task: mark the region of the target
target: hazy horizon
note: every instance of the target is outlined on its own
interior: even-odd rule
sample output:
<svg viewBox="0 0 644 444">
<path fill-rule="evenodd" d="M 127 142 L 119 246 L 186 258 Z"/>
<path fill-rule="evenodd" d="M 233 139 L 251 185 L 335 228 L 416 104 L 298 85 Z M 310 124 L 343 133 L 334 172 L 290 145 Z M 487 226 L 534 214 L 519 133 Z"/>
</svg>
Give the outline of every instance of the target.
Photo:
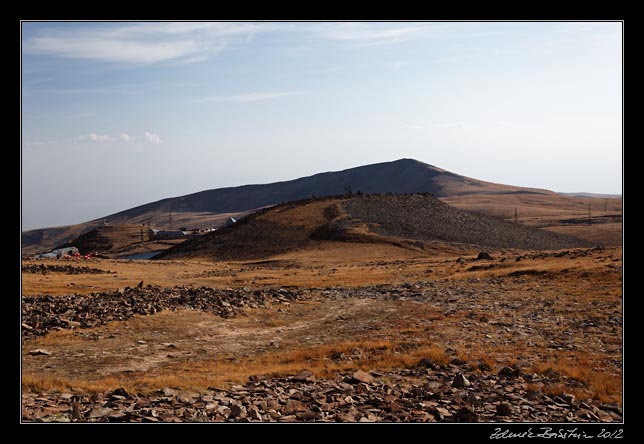
<svg viewBox="0 0 644 444">
<path fill-rule="evenodd" d="M 22 22 L 22 136 L 21 181 L 23 230 L 81 223 L 150 202 L 209 189 L 282 181 L 407 157 L 462 175 L 491 182 L 563 192 L 622 194 L 622 22 L 457 23 L 447 22 L 365 23 L 231 22 Z"/>
</svg>

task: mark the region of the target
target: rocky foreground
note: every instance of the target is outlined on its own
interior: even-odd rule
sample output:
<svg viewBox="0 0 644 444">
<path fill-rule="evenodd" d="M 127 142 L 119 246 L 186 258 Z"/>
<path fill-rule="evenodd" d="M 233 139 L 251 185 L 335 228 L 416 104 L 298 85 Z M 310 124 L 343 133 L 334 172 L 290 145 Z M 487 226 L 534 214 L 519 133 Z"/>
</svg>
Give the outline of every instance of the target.
<svg viewBox="0 0 644 444">
<path fill-rule="evenodd" d="M 165 310 L 174 310 L 180 307 L 196 309 L 216 314 L 225 318 L 233 315 L 244 308 L 252 308 L 265 307 L 265 303 L 269 300 L 273 303 L 287 302 L 300 297 L 300 293 L 284 289 L 278 289 L 268 293 L 260 290 L 234 289 L 217 290 L 205 287 L 197 288 L 180 287 L 166 288 L 141 285 L 135 288 L 127 287 L 125 289 L 87 295 L 46 296 L 22 297 L 22 337 L 43 335 L 52 330 L 93 327 L 113 321 L 121 321 L 129 319 L 135 315 L 149 315 Z"/>
<path fill-rule="evenodd" d="M 525 254 L 516 258 L 457 260 L 458 266 L 471 271 L 493 269 L 499 274 L 458 280 L 419 281 L 400 284 L 347 287 L 304 288 L 284 287 L 246 288 L 162 287 L 139 285 L 133 288 L 84 295 L 48 296 L 22 296 L 22 337 L 26 353 L 23 364 L 32 362 L 30 369 L 40 369 L 39 358 L 67 360 L 69 355 L 32 347 L 33 341 L 53 330 L 72 329 L 81 337 L 84 329 L 166 310 L 194 309 L 227 318 L 251 309 L 267 308 L 276 313 L 304 313 L 295 301 L 324 303 L 363 300 L 366 306 L 392 300 L 392 307 L 414 306 L 413 317 L 399 320 L 406 327 L 418 327 L 431 334 L 436 344 L 454 344 L 461 336 L 465 343 L 505 347 L 522 352 L 515 367 L 490 368 L 481 361 L 461 362 L 455 349 L 445 348 L 448 358 L 437 363 L 425 358 L 411 368 L 376 371 L 365 362 L 353 366 L 366 371 L 337 374 L 331 379 L 316 378 L 309 370 L 284 378 L 254 375 L 243 385 L 194 392 L 170 387 L 155 392 L 137 393 L 119 389 L 102 393 L 38 391 L 22 393 L 22 421 L 27 422 L 428 422 L 574 422 L 623 422 L 621 406 L 592 400 L 592 391 L 583 400 L 576 388 L 583 387 L 582 380 L 573 379 L 550 368 L 535 374 L 532 362 L 548 362 L 542 350 L 605 356 L 606 368 L 621 369 L 622 297 L 612 297 L 611 275 L 621 271 L 611 261 L 602 265 L 601 277 L 606 277 L 606 283 L 590 280 L 586 271 L 541 269 L 530 261 L 543 255 L 570 258 L 586 255 L 588 251 Z M 342 333 L 380 335 L 377 325 L 391 326 L 388 319 L 356 316 L 354 312 L 337 311 L 317 334 L 322 338 Z M 574 282 L 560 298 L 556 278 Z M 389 329 L 385 336 L 404 345 Z M 280 338 L 277 326 L 267 338 Z M 526 297 L 525 288 L 534 288 L 531 298 Z M 517 270 L 507 264 L 526 263 Z M 510 361 L 496 361 L 505 366 Z M 392 262 L 381 266 L 398 266 Z"/>
<path fill-rule="evenodd" d="M 54 273 L 69 274 L 73 275 L 78 274 L 115 274 L 115 272 L 92 267 L 84 266 L 61 265 L 39 264 L 22 264 L 22 273 L 37 274 L 46 275 L 50 273 Z"/>
<path fill-rule="evenodd" d="M 352 374 L 337 375 L 335 379 L 316 379 L 309 370 L 304 370 L 298 375 L 282 379 L 251 376 L 246 384 L 227 389 L 211 388 L 201 394 L 169 388 L 147 395 L 129 393 L 123 389 L 90 395 L 78 395 L 70 393 L 23 393 L 22 420 L 40 422 L 465 422 L 622 422 L 622 411 L 619 406 L 580 402 L 572 395 L 548 396 L 530 387 L 538 386 L 541 381 L 562 377 L 555 372 L 540 374 L 523 374 L 520 369 L 504 367 L 497 374 L 476 369 L 456 359 L 446 366 L 440 366 L 424 358 L 415 368 L 384 372 L 357 371 Z"/>
</svg>

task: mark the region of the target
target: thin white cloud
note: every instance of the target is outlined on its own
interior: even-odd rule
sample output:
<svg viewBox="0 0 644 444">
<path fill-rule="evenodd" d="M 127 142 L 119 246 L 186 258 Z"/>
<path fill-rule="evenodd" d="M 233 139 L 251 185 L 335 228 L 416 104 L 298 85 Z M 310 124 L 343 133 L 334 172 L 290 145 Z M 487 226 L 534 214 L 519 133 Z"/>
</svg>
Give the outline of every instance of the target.
<svg viewBox="0 0 644 444">
<path fill-rule="evenodd" d="M 37 146 L 41 146 L 54 145 L 58 144 L 58 142 L 54 140 L 37 140 L 35 141 L 25 143 L 28 145 Z"/>
<path fill-rule="evenodd" d="M 144 136 L 146 141 L 153 144 L 157 144 L 161 143 L 161 139 L 159 135 L 153 133 L 147 132 L 145 132 Z"/>
<path fill-rule="evenodd" d="M 418 38 L 426 35 L 433 30 L 434 26 L 425 24 L 415 23 L 394 24 L 388 23 L 336 23 L 332 24 L 324 24 L 321 28 L 321 33 L 325 38 L 336 41 L 355 43 L 365 45 L 378 45 L 394 43 Z"/>
<path fill-rule="evenodd" d="M 115 141 L 113 140 L 115 139 L 108 135 L 99 135 L 95 133 L 91 132 L 87 134 L 78 137 L 75 139 L 81 141 L 102 142 L 108 142 Z"/>
<path fill-rule="evenodd" d="M 247 93 L 235 95 L 219 96 L 211 96 L 196 100 L 197 103 L 241 103 L 263 101 L 276 99 L 285 97 L 301 95 L 303 93 L 299 91 L 270 91 L 268 92 L 263 92 Z"/>
<path fill-rule="evenodd" d="M 100 36 L 85 36 L 78 39 L 67 36 L 53 37 L 34 37 L 29 48 L 31 52 L 48 54 L 62 57 L 93 60 L 109 62 L 138 63 L 152 63 L 176 59 L 188 55 L 194 54 L 197 50 L 194 42 L 189 40 L 172 42 L 140 42 L 121 39 L 105 39 Z"/>
<path fill-rule="evenodd" d="M 112 141 L 114 140 L 111 136 L 107 135 L 99 135 L 92 133 L 90 133 L 89 136 L 90 140 L 94 141 L 103 142 Z"/>
<path fill-rule="evenodd" d="M 99 143 L 108 142 L 114 142 L 116 139 L 112 136 L 105 134 L 102 135 L 91 132 L 77 137 L 73 140 L 83 142 L 95 142 Z"/>
<path fill-rule="evenodd" d="M 115 86 L 115 87 L 111 89 L 105 88 L 92 88 L 86 89 L 78 88 L 48 89 L 40 90 L 40 92 L 61 95 L 112 95 L 116 94 L 123 95 L 134 95 L 138 94 L 138 91 L 131 89 L 125 89 L 119 86 Z"/>
<path fill-rule="evenodd" d="M 176 23 L 137 23 L 121 25 L 101 25 L 90 27 L 86 26 L 71 30 L 44 30 L 26 42 L 23 46 L 26 52 L 67 58 L 131 64 L 147 64 L 171 61 L 185 63 L 192 63 L 206 60 L 209 56 L 219 53 L 230 44 L 239 41 L 244 42 L 252 39 L 256 33 L 275 29 L 275 25 L 259 23 L 215 22 L 200 23 L 186 22 Z"/>
<path fill-rule="evenodd" d="M 122 142 L 126 143 L 135 141 L 136 139 L 128 134 L 124 132 L 119 133 L 118 136 L 114 137 L 110 135 L 101 135 L 91 132 L 87 134 L 79 136 L 74 139 L 75 141 L 86 142 Z M 144 140 L 148 142 L 148 143 L 157 144 L 161 143 L 162 141 L 159 135 L 154 133 L 148 132 L 144 132 Z"/>
</svg>

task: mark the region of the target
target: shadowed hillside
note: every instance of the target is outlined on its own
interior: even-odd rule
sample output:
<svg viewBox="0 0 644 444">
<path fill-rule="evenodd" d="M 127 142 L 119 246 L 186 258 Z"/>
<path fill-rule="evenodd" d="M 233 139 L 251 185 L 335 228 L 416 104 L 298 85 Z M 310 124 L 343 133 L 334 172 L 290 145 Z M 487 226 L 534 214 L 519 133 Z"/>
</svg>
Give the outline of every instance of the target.
<svg viewBox="0 0 644 444">
<path fill-rule="evenodd" d="M 428 195 L 378 195 L 346 200 L 344 207 L 353 220 L 366 222 L 371 232 L 383 235 L 409 239 L 436 240 L 448 242 L 472 244 L 495 248 L 510 248 L 544 250 L 588 246 L 589 243 L 572 237 L 537 229 L 458 209 Z"/>
<path fill-rule="evenodd" d="M 402 195 L 367 195 L 309 200 L 280 205 L 249 216 L 226 228 L 185 242 L 160 253 L 155 259 L 198 257 L 217 259 L 241 260 L 268 257 L 294 250 L 310 247 L 326 241 L 392 243 L 413 248 L 424 249 L 424 242 L 434 241 L 497 248 L 515 248 L 541 250 L 588 246 L 587 242 L 572 237 L 507 222 L 457 209 L 428 194 Z"/>
<path fill-rule="evenodd" d="M 332 196 L 345 194 L 348 190 L 372 194 L 389 192 L 401 194 L 423 192 L 429 192 L 439 197 L 486 192 L 530 191 L 534 193 L 555 194 L 549 191 L 500 185 L 464 177 L 412 159 L 400 159 L 400 160 L 357 167 L 337 172 L 326 172 L 293 180 L 268 184 L 242 186 L 209 190 L 178 197 L 165 199 L 130 209 L 110 216 L 111 220 L 120 221 L 120 218 L 132 218 L 150 212 L 199 212 L 222 213 L 240 212 L 263 207 L 279 203 L 311 198 L 312 194 L 318 197 Z"/>
</svg>

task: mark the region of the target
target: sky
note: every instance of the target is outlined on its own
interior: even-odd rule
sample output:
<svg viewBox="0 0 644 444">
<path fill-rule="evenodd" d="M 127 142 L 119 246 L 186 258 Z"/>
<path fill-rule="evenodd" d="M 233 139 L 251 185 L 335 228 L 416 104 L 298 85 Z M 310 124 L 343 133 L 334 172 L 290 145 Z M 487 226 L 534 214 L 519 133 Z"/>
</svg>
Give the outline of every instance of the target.
<svg viewBox="0 0 644 444">
<path fill-rule="evenodd" d="M 21 28 L 21 126 L 22 230 L 85 222 L 156 200 L 215 188 L 288 180 L 325 171 L 336 171 L 367 164 L 411 158 L 463 175 L 487 181 L 566 192 L 622 193 L 622 22 L 23 22 Z"/>
</svg>

